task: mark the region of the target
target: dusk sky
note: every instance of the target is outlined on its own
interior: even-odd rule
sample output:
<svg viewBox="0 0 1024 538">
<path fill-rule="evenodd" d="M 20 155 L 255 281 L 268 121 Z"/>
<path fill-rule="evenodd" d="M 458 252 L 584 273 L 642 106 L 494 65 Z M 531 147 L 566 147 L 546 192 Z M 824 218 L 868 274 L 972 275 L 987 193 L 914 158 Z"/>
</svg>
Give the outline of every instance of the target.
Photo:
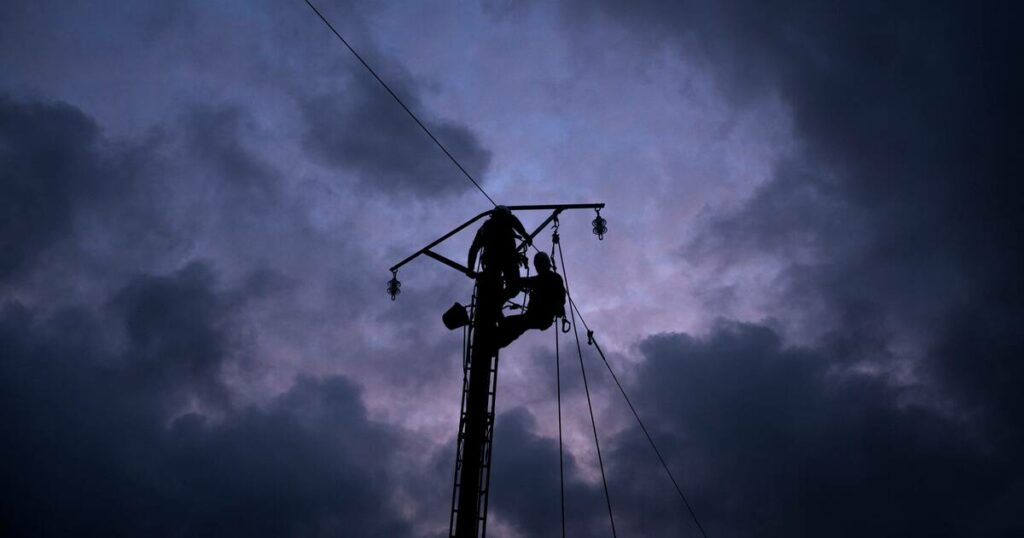
<svg viewBox="0 0 1024 538">
<path fill-rule="evenodd" d="M 777 536 L 1024 536 L 1024 215 L 1019 158 L 1022 145 L 1019 13 L 987 2 L 525 1 L 318 1 L 319 8 L 495 199 L 507 205 L 604 202 L 609 231 L 602 242 L 591 233 L 592 210 L 563 213 L 561 233 L 571 293 L 711 538 Z M 63 1 L 4 0 L 0 5 L 0 529 L 4 536 L 447 537 L 462 377 L 461 331 L 446 331 L 439 317 L 455 301 L 468 302 L 473 281 L 433 260 L 419 259 L 401 269 L 402 293 L 393 303 L 385 292 L 390 265 L 491 206 L 301 0 Z M 495 538 L 560 537 L 554 330 L 531 331 L 501 353 L 488 533 Z M 583 347 L 618 536 L 701 536 L 598 356 Z M 572 333 L 560 338 L 568 536 L 612 536 Z M 440 252 L 464 262 L 472 229 L 447 242 Z M 528 230 L 547 215 L 521 213 Z M 541 251 L 552 247 L 549 230 L 536 239 Z"/>
</svg>

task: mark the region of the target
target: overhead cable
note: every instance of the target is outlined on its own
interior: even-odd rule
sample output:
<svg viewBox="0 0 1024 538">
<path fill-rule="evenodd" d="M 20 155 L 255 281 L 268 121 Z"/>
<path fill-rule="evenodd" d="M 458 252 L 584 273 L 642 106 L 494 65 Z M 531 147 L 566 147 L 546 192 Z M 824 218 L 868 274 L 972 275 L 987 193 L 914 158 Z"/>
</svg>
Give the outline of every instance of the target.
<svg viewBox="0 0 1024 538">
<path fill-rule="evenodd" d="M 621 383 L 616 375 L 594 336 L 594 333 L 587 324 L 570 294 L 568 298 L 572 310 L 577 315 L 587 331 L 588 343 L 594 346 L 616 384 L 658 459 L 665 471 L 679 496 L 683 502 L 702 536 L 707 538 L 707 534 L 690 504 L 675 478 L 661 453 L 643 422 Z"/>
<path fill-rule="evenodd" d="M 473 177 L 449 151 L 435 136 L 430 130 L 403 101 L 335 28 L 310 0 L 304 0 L 307 4 L 356 58 L 361 63 L 389 94 L 428 136 L 463 174 L 487 199 L 493 206 L 498 205 Z"/>
</svg>

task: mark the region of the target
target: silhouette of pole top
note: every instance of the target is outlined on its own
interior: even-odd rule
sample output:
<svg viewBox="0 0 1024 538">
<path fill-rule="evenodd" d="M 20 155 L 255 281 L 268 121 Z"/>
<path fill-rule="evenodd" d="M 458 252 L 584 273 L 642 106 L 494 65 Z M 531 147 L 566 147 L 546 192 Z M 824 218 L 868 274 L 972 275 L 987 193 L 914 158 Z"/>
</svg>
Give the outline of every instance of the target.
<svg viewBox="0 0 1024 538">
<path fill-rule="evenodd" d="M 496 209 L 491 209 L 475 216 L 427 245 L 396 264 L 389 269 L 394 276 L 401 267 L 420 256 L 425 255 L 438 261 L 464 274 L 470 272 L 468 268 L 435 252 L 431 249 L 463 230 L 477 221 L 494 213 Z M 520 205 L 504 206 L 513 211 L 540 211 L 549 210 L 554 212 L 529 236 L 532 241 L 543 229 L 563 211 L 573 209 L 593 209 L 599 213 L 596 219 L 600 219 L 602 229 L 606 231 L 605 221 L 600 215 L 599 211 L 605 207 L 605 203 L 585 203 L 581 204 L 558 204 Z M 527 246 L 525 242 L 519 246 L 520 250 Z"/>
</svg>

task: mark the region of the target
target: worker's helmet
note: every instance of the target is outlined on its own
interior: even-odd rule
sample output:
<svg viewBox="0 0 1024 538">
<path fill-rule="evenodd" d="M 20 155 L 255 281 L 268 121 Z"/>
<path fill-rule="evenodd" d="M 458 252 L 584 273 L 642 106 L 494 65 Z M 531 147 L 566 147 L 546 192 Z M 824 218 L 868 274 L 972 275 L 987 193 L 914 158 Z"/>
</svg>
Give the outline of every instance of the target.
<svg viewBox="0 0 1024 538">
<path fill-rule="evenodd" d="M 534 266 L 537 271 L 545 271 L 551 269 L 551 262 L 550 258 L 547 253 L 542 252 L 538 252 L 534 257 Z"/>
<path fill-rule="evenodd" d="M 492 213 L 495 218 L 502 219 L 506 219 L 512 216 L 511 210 L 507 206 L 501 205 L 496 205 Z"/>
</svg>

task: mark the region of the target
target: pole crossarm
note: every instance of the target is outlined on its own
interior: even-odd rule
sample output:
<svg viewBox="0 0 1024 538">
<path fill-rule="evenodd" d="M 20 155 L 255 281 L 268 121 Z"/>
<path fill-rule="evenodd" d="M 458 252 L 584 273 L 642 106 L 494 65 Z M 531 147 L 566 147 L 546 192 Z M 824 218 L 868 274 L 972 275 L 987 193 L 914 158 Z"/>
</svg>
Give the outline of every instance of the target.
<svg viewBox="0 0 1024 538">
<path fill-rule="evenodd" d="M 492 214 L 494 210 L 490 210 L 481 213 L 463 223 L 391 267 L 389 270 L 393 273 L 406 264 L 420 256 L 425 255 L 463 273 L 467 273 L 469 269 L 431 250 L 435 247 L 479 220 Z M 554 212 L 530 235 L 531 241 L 555 218 L 563 211 L 573 209 L 590 209 L 599 210 L 605 207 L 605 203 L 584 203 L 580 204 L 556 204 L 507 206 L 510 211 L 541 211 L 550 210 Z M 522 249 L 524 245 L 520 245 L 518 250 Z"/>
</svg>

